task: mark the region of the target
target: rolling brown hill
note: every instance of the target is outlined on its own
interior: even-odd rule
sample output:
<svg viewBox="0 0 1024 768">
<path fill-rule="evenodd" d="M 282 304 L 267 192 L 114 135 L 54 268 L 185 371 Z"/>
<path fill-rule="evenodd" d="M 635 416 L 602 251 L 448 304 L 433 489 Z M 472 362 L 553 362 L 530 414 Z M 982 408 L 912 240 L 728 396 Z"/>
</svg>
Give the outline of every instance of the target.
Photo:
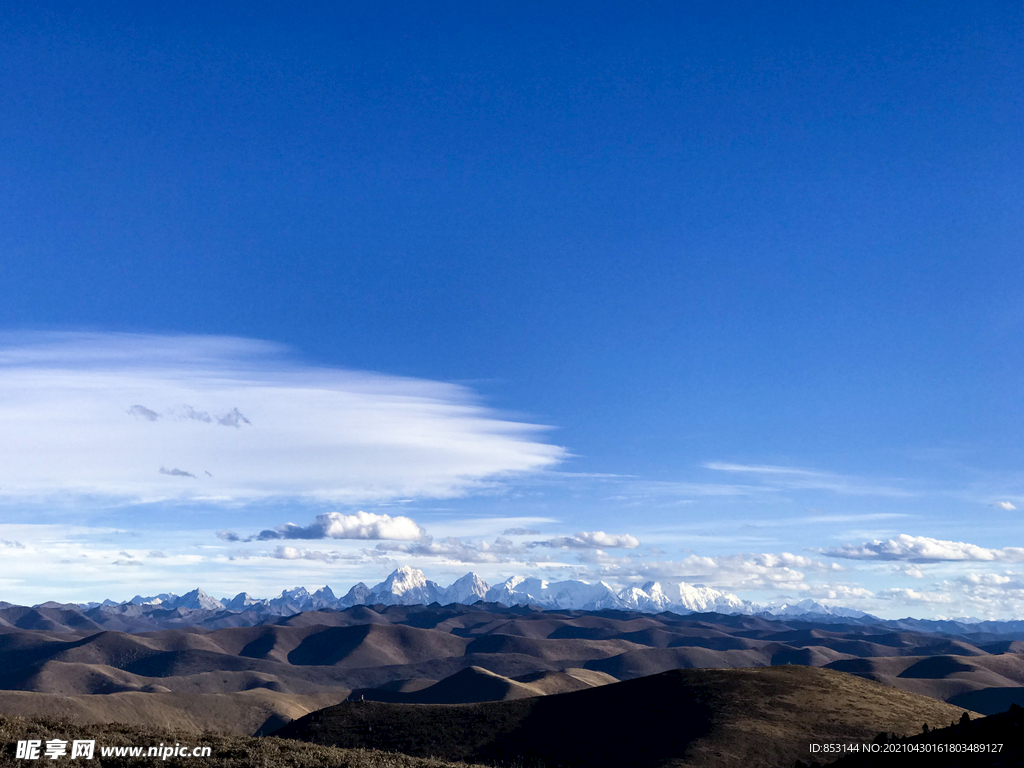
<svg viewBox="0 0 1024 768">
<path fill-rule="evenodd" d="M 40 694 L 98 703 L 101 696 L 157 697 L 152 707 L 183 727 L 201 727 L 187 717 L 187 696 L 205 696 L 207 702 L 224 702 L 226 729 L 258 728 L 271 714 L 260 692 L 295 698 L 327 696 L 339 702 L 357 688 L 366 697 L 405 702 L 475 702 L 568 693 L 611 680 L 629 680 L 681 668 L 758 668 L 791 664 L 832 668 L 986 713 L 1004 710 L 1010 703 L 1024 701 L 1024 644 L 1014 639 L 952 637 L 867 625 L 767 619 L 763 617 L 551 611 L 479 604 L 475 606 L 361 606 L 345 611 L 312 611 L 253 626 L 181 627 L 132 633 L 110 630 L 112 623 L 146 619 L 140 606 L 126 606 L 105 616 L 103 628 L 79 612 L 58 607 L 3 608 L 0 630 L 0 691 Z M 216 615 L 216 624 L 246 623 L 245 613 Z M 114 719 L 113 708 L 94 706 L 92 712 Z M 300 709 L 283 708 L 277 714 L 284 719 Z M 118 717 L 132 719 L 129 710 L 117 709 Z M 140 714 L 136 722 L 151 722 Z"/>
<path fill-rule="evenodd" d="M 615 678 L 603 673 L 580 668 L 570 668 L 564 671 L 532 673 L 515 678 L 506 677 L 476 666 L 470 666 L 440 681 L 430 681 L 422 679 L 403 681 L 398 685 L 387 684 L 374 688 L 354 690 L 348 700 L 406 703 L 450 704 L 508 700 L 538 696 L 566 693 L 618 682 Z"/>
<path fill-rule="evenodd" d="M 872 737 L 881 731 L 909 734 L 918 731 L 921 722 L 948 722 L 959 719 L 964 710 L 924 697 L 899 691 L 854 676 L 823 669 L 787 666 L 770 668 L 679 670 L 571 693 L 474 704 L 401 704 L 349 701 L 299 718 L 274 735 L 345 747 L 374 747 L 415 755 L 433 755 L 453 760 L 542 762 L 546 767 L 603 765 L 774 768 L 808 757 L 809 742 Z"/>
<path fill-rule="evenodd" d="M 958 656 L 946 655 L 848 659 L 827 664 L 829 668 L 854 674 L 903 690 L 933 697 L 986 714 L 1004 711 L 1013 703 L 1024 704 L 1024 656 L 1014 653 L 1003 653 L 995 655 L 970 655 Z"/>
</svg>

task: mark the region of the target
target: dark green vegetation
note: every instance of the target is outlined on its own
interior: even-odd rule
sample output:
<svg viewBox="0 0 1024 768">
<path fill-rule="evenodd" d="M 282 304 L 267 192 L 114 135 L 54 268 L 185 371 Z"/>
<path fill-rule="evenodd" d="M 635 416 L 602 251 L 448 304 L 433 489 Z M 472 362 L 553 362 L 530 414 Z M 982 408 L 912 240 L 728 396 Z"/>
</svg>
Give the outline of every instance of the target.
<svg viewBox="0 0 1024 768">
<path fill-rule="evenodd" d="M 541 763 L 545 766 L 713 766 L 717 768 L 774 768 L 808 756 L 807 743 L 851 738 L 869 739 L 880 731 L 911 734 L 925 721 L 944 722 L 960 718 L 964 710 L 921 696 L 898 691 L 849 675 L 810 667 L 784 666 L 768 668 L 729 670 L 679 670 L 572 693 L 476 704 L 445 705 L 348 702 L 305 716 L 281 729 L 275 735 L 340 746 L 386 748 L 409 754 L 479 762 Z"/>
</svg>

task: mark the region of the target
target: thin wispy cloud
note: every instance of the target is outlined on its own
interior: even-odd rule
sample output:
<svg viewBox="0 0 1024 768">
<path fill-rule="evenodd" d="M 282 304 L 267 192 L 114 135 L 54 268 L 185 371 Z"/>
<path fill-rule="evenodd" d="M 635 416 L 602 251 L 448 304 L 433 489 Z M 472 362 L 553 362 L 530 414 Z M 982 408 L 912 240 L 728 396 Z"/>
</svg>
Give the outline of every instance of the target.
<svg viewBox="0 0 1024 768">
<path fill-rule="evenodd" d="M 502 479 L 550 469 L 566 455 L 564 449 L 540 440 L 544 427 L 504 419 L 479 403 L 472 391 L 454 384 L 305 365 L 289 358 L 286 349 L 258 341 L 219 337 L 168 337 L 128 334 L 32 334 L 0 339 L 0 492 L 6 498 L 76 497 L 129 502 L 186 499 L 231 503 L 281 497 L 346 503 L 456 497 L 486 488 Z"/>
<path fill-rule="evenodd" d="M 706 469 L 722 472 L 746 475 L 758 480 L 767 487 L 789 490 L 822 490 L 844 495 L 902 498 L 916 496 L 915 492 L 887 483 L 878 483 L 873 480 L 802 468 L 771 465 L 753 465 L 724 462 L 705 462 L 701 466 Z"/>
</svg>

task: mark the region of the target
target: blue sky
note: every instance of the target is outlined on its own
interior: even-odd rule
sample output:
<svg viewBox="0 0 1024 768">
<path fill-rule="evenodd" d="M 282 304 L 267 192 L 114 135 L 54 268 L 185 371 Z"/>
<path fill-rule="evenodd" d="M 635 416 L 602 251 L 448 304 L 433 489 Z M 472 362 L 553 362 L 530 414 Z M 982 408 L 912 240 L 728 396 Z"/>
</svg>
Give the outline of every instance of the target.
<svg viewBox="0 0 1024 768">
<path fill-rule="evenodd" d="M 1004 3 L 731 4 L 448 4 L 399 3 L 136 7 L 9 4 L 0 17 L 0 388 L 4 393 L 0 447 L 0 598 L 18 602 L 125 598 L 145 589 L 267 594 L 295 585 L 373 583 L 398 564 L 417 565 L 443 584 L 472 569 L 493 581 L 518 573 L 640 583 L 650 578 L 700 581 L 764 603 L 812 597 L 889 615 L 1018 615 L 1024 608 L 1024 450 L 1024 269 L 1022 99 L 1024 14 Z M 248 539 L 291 522 L 305 531 L 303 540 Z"/>
</svg>

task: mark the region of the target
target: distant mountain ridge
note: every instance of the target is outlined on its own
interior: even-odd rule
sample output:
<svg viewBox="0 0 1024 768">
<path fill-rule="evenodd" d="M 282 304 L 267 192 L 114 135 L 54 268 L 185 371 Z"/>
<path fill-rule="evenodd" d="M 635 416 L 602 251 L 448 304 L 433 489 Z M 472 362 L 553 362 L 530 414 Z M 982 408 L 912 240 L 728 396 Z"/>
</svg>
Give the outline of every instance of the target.
<svg viewBox="0 0 1024 768">
<path fill-rule="evenodd" d="M 514 576 L 493 587 L 475 573 L 468 573 L 447 587 L 427 579 L 423 571 L 406 566 L 396 569 L 383 581 L 372 588 L 360 581 L 339 599 L 328 585 L 311 594 L 303 587 L 286 590 L 279 596 L 269 599 L 255 598 L 244 591 L 232 598 L 215 599 L 199 588 L 181 596 L 165 593 L 147 597 L 137 595 L 124 603 L 106 600 L 101 603 L 87 603 L 83 607 L 130 605 L 159 607 L 165 609 L 252 611 L 282 615 L 322 609 L 341 610 L 359 605 L 387 605 L 472 604 L 479 601 L 497 603 L 508 606 L 529 605 L 546 609 L 571 610 L 622 610 L 656 613 L 665 611 L 752 614 L 760 610 L 757 606 L 734 595 L 701 585 L 649 582 L 640 587 L 633 586 L 617 591 L 604 582 L 590 583 L 572 580 L 551 582 L 534 577 Z"/>
<path fill-rule="evenodd" d="M 342 610 L 356 606 L 454 604 L 470 605 L 479 601 L 511 606 L 532 606 L 548 610 L 574 610 L 585 611 L 618 610 L 654 614 L 667 611 L 677 613 L 713 613 L 781 618 L 794 618 L 831 623 L 866 623 L 895 629 L 950 634 L 979 634 L 995 638 L 1009 633 L 1024 633 L 1024 621 L 981 621 L 974 619 L 936 620 L 909 618 L 885 620 L 859 610 L 838 606 L 828 606 L 809 599 L 773 606 L 760 606 L 714 588 L 682 582 L 650 582 L 617 590 L 603 582 L 563 581 L 551 582 L 534 577 L 514 576 L 493 587 L 471 571 L 445 588 L 427 578 L 421 570 L 406 566 L 397 569 L 373 588 L 360 581 L 339 599 L 328 585 L 310 593 L 304 586 L 286 590 L 274 598 L 256 598 L 244 591 L 231 598 L 216 599 L 199 588 L 180 596 L 169 592 L 146 597 L 138 595 L 123 603 L 111 600 L 67 605 L 88 610 L 99 607 L 143 610 L 251 613 L 266 616 L 287 616 L 315 610 Z M 63 607 L 59 603 L 47 602 L 35 607 Z"/>
</svg>

